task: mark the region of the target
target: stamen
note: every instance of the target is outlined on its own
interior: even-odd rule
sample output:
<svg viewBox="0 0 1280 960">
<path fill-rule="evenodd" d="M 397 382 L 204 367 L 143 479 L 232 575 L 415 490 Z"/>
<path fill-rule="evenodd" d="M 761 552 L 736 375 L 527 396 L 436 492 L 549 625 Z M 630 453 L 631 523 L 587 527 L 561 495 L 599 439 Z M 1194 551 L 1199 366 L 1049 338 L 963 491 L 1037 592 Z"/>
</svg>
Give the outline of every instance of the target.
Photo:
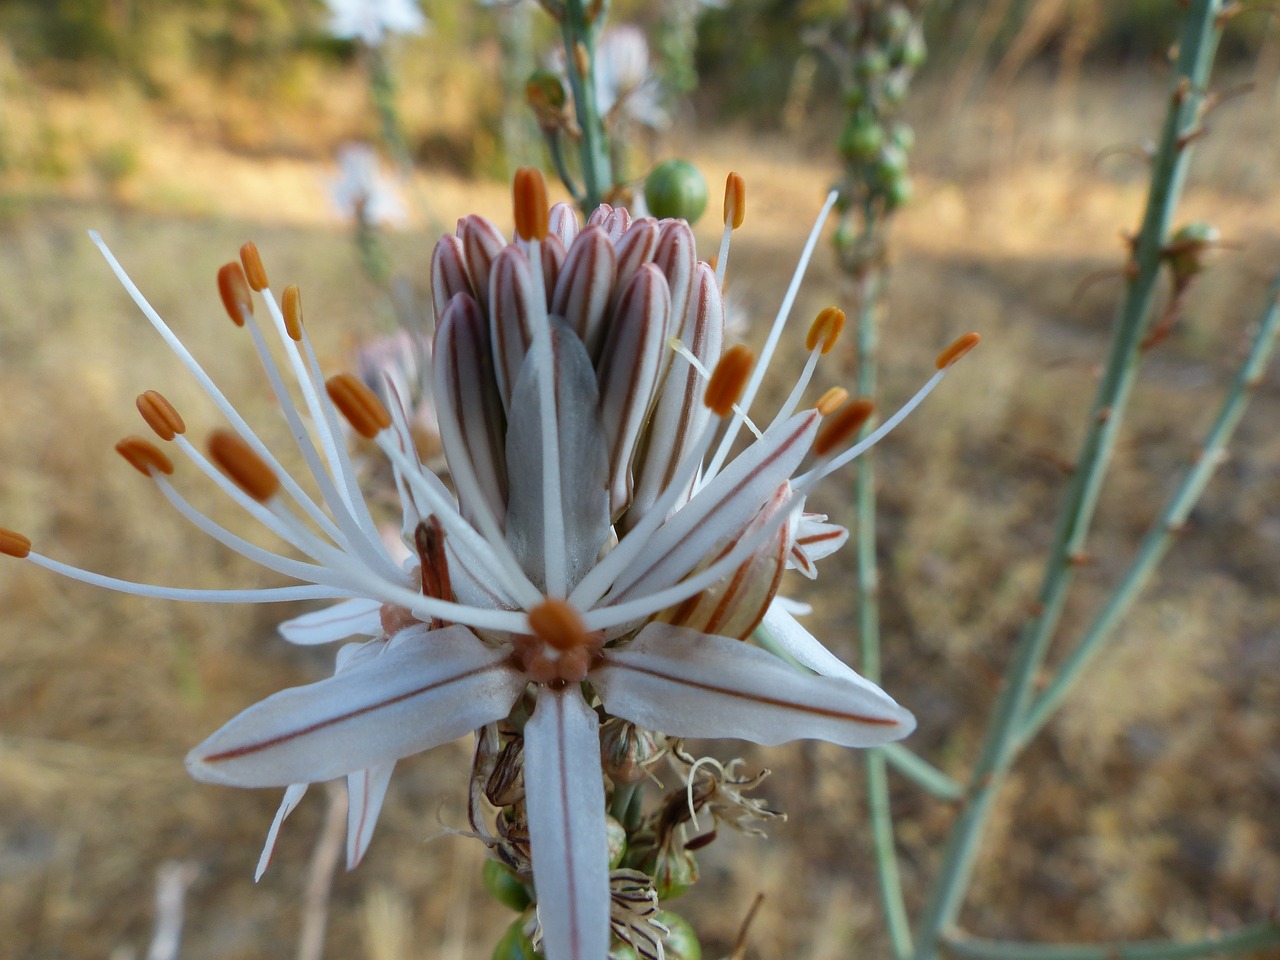
<svg viewBox="0 0 1280 960">
<path fill-rule="evenodd" d="M 15 531 L 0 527 L 0 553 L 19 559 L 24 559 L 29 555 L 31 548 L 31 542 L 29 538 Z"/>
<path fill-rule="evenodd" d="M 280 486 L 279 479 L 266 462 L 255 453 L 249 445 L 233 432 L 225 429 L 217 429 L 211 434 L 208 445 L 211 459 L 247 494 L 263 504 L 273 498 Z"/>
<path fill-rule="evenodd" d="M 845 388 L 837 386 L 831 388 L 820 397 L 814 407 L 823 417 L 828 416 L 839 408 L 847 401 L 849 394 Z"/>
<path fill-rule="evenodd" d="M 813 446 L 814 453 L 819 457 L 824 457 L 856 435 L 871 417 L 875 410 L 874 402 L 866 398 L 859 398 L 828 417 L 819 430 Z"/>
<path fill-rule="evenodd" d="M 150 390 L 138 396 L 136 402 L 137 408 L 148 425 L 162 440 L 172 441 L 175 435 L 185 433 L 185 423 L 171 403 L 158 391 Z"/>
<path fill-rule="evenodd" d="M 743 345 L 735 345 L 723 354 L 711 375 L 704 394 L 704 402 L 718 417 L 727 417 L 741 396 L 752 368 L 754 356 L 751 350 Z"/>
<path fill-rule="evenodd" d="M 828 354 L 837 341 L 845 325 L 846 319 L 845 313 L 837 307 L 829 306 L 821 311 L 814 320 L 806 337 L 806 349 L 812 351 L 820 346 L 820 351 L 822 355 Z"/>
<path fill-rule="evenodd" d="M 296 341 L 302 341 L 302 329 L 303 317 L 299 287 L 295 285 L 288 285 L 283 292 L 282 307 L 286 330 L 290 338 Z"/>
<path fill-rule="evenodd" d="M 677 337 L 673 337 L 668 340 L 668 347 L 688 362 L 693 369 L 705 380 L 709 381 L 712 375 L 698 357 L 694 354 Z M 748 417 L 743 409 L 735 402 L 732 407 L 732 411 L 758 440 L 762 437 L 763 433 L 753 421 Z"/>
<path fill-rule="evenodd" d="M 256 292 L 260 292 L 266 289 L 269 285 L 266 273 L 256 244 L 251 241 L 243 244 L 240 250 L 241 262 L 250 287 Z"/>
<path fill-rule="evenodd" d="M 514 212 L 517 236 L 526 241 L 541 241 L 547 237 L 549 230 L 549 209 L 545 181 L 540 171 L 531 167 L 523 167 L 516 171 L 513 188 Z"/>
<path fill-rule="evenodd" d="M 235 262 L 226 264 L 218 270 L 217 281 L 219 293 L 228 316 L 238 326 L 244 326 L 246 313 L 252 316 L 253 310 L 251 296 L 248 283 L 241 265 Z"/>
<path fill-rule="evenodd" d="M 938 370 L 942 370 L 952 365 L 977 345 L 981 338 L 977 332 L 971 332 L 960 337 L 939 354 L 936 360 L 936 366 Z"/>
<path fill-rule="evenodd" d="M 589 642 L 588 632 L 577 609 L 565 600 L 549 597 L 528 611 L 529 626 L 535 637 L 558 650 L 565 651 L 584 646 Z"/>
<path fill-rule="evenodd" d="M 172 474 L 174 470 L 173 464 L 163 452 L 148 440 L 135 436 L 128 436 L 119 441 L 115 446 L 116 451 L 131 465 L 145 476 L 151 477 L 155 473 Z"/>
<path fill-rule="evenodd" d="M 742 226 L 745 215 L 745 182 L 742 176 L 735 172 L 729 172 L 726 182 L 724 205 L 724 222 L 731 230 L 735 230 Z"/>
<path fill-rule="evenodd" d="M 391 426 L 391 417 L 383 404 L 370 388 L 353 375 L 344 373 L 333 376 L 325 384 L 330 398 L 341 413 L 361 436 L 371 440 L 383 430 Z"/>
</svg>

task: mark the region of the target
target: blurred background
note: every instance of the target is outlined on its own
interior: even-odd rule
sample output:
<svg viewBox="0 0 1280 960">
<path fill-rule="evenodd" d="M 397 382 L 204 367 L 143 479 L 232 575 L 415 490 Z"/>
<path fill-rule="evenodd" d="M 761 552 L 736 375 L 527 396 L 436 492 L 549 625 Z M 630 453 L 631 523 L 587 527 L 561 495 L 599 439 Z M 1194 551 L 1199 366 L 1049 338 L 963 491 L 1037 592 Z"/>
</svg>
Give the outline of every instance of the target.
<svg viewBox="0 0 1280 960">
<path fill-rule="evenodd" d="M 3 0 L 0 4 L 0 410 L 0 524 L 24 531 L 45 554 L 122 577 L 187 586 L 267 585 L 268 578 L 185 526 L 110 449 L 119 436 L 140 431 L 132 399 L 146 388 L 164 391 L 202 437 L 218 420 L 114 280 L 85 232 L 97 228 L 149 298 L 257 424 L 277 425 L 248 340 L 227 323 L 213 285 L 216 269 L 254 239 L 276 287 L 301 285 L 309 327 L 330 369 L 352 366 L 358 345 L 393 331 L 411 304 L 429 304 L 430 249 L 461 214 L 482 213 L 510 231 L 510 170 L 546 159 L 523 89 L 528 70 L 549 63 L 556 30 L 537 6 L 423 1 L 424 29 L 384 39 L 404 143 L 389 149 L 370 86 L 369 45 L 334 33 L 330 8 L 311 0 Z M 1144 151 L 1163 119 L 1178 3 L 1084 0 L 931 3 L 924 24 L 929 57 L 900 109 L 914 129 L 913 194 L 893 222 L 881 382 L 888 409 L 914 393 L 942 345 L 971 328 L 985 339 L 937 397 L 879 448 L 885 687 L 921 719 L 911 747 L 963 780 L 1038 577 L 1070 461 L 1076 454 L 1121 287 L 1125 231 L 1136 230 L 1148 178 Z M 184 959 L 294 955 L 309 907 L 328 902 L 328 957 L 456 959 L 487 956 L 512 916 L 479 885 L 482 846 L 460 836 L 471 744 L 462 741 L 400 763 L 367 860 L 323 895 L 310 862 L 326 816 L 326 792 L 316 787 L 286 825 L 270 871 L 255 887 L 252 872 L 280 796 L 191 783 L 181 757 L 235 712 L 275 690 L 329 674 L 331 652 L 288 647 L 274 624 L 306 610 L 169 604 L 107 594 L 6 560 L 0 575 L 0 958 L 144 957 L 155 927 L 157 874 L 171 860 L 185 865 Z M 1079 940 L 1201 935 L 1263 918 L 1280 907 L 1280 515 L 1280 390 L 1272 373 L 1259 385 L 1235 444 L 1159 578 L 1068 705 L 1018 764 L 1000 800 L 962 923 L 982 936 Z M 728 289 L 744 341 L 759 344 L 840 161 L 841 104 L 814 30 L 844 12 L 836 1 L 616 2 L 610 22 L 642 27 L 664 95 L 655 123 L 639 123 L 622 163 L 637 184 L 658 159 L 687 158 L 711 184 L 711 214 L 695 226 L 704 259 L 718 242 L 718 186 L 731 169 L 747 179 L 748 215 L 734 242 Z M 1063 633 L 1070 638 L 1090 619 L 1200 441 L 1280 265 L 1280 22 L 1261 5 L 1228 27 L 1213 85 L 1232 96 L 1209 119 L 1177 222 L 1210 221 L 1224 238 L 1144 372 Z M 765 894 L 745 955 L 820 960 L 886 955 L 857 756 L 822 743 L 763 749 L 719 743 L 703 751 L 774 771 L 759 792 L 790 817 L 762 839 L 726 834 L 700 858 L 704 880 L 672 906 L 696 925 L 708 957 L 728 955 L 753 897 Z M 908 905 L 922 898 L 954 809 L 895 779 L 893 796 Z M 815 605 L 810 629 L 852 659 L 852 555 L 825 560 L 817 583 L 788 579 L 783 592 Z M 363 176 L 386 193 L 373 263 L 342 185 L 351 144 L 371 144 Z M 796 308 L 801 319 L 850 296 L 826 231 Z M 851 523 L 850 488 L 835 483 L 811 507 Z M 822 386 L 849 381 L 854 357 L 847 346 L 824 369 Z M 799 372 L 803 349 L 792 342 L 775 369 Z M 676 16 L 696 27 L 684 48 L 670 39 Z"/>
</svg>

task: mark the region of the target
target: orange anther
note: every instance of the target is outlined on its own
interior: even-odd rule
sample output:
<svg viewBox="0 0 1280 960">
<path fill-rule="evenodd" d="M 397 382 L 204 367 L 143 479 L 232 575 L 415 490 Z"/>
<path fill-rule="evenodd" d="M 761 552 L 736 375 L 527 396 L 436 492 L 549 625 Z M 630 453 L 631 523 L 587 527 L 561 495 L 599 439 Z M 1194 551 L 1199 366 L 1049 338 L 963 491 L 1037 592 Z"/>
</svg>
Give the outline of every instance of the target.
<svg viewBox="0 0 1280 960">
<path fill-rule="evenodd" d="M 845 388 L 836 386 L 829 389 L 822 395 L 814 406 L 821 416 L 828 416 L 837 410 L 847 401 L 849 394 Z"/>
<path fill-rule="evenodd" d="M 251 241 L 243 244 L 240 250 L 241 261 L 248 283 L 253 290 L 259 292 L 266 289 L 269 285 L 266 273 L 258 250 L 255 244 Z"/>
<path fill-rule="evenodd" d="M 31 547 L 31 540 L 20 533 L 4 528 L 0 528 L 0 553 L 20 559 L 28 557 Z"/>
<path fill-rule="evenodd" d="M 246 312 L 251 316 L 253 312 L 250 290 L 244 271 L 239 263 L 231 262 L 220 268 L 217 275 L 217 285 L 224 307 L 232 321 L 238 326 L 243 326 Z"/>
<path fill-rule="evenodd" d="M 735 172 L 729 172 L 726 182 L 724 204 L 724 223 L 732 229 L 737 229 L 742 225 L 745 215 L 745 182 L 742 176 Z"/>
<path fill-rule="evenodd" d="M 217 429 L 210 435 L 208 446 L 210 457 L 233 482 L 252 498 L 262 503 L 268 502 L 278 491 L 280 484 L 279 479 L 269 465 L 237 434 L 227 429 Z"/>
<path fill-rule="evenodd" d="M 531 167 L 523 167 L 516 171 L 513 189 L 515 226 L 517 235 L 522 239 L 541 241 L 547 237 L 549 230 L 549 209 L 545 181 L 540 171 Z"/>
<path fill-rule="evenodd" d="M 136 404 L 141 415 L 154 432 L 163 440 L 172 441 L 175 435 L 185 433 L 185 423 L 176 410 L 163 395 L 155 390 L 145 392 L 137 397 Z"/>
<path fill-rule="evenodd" d="M 547 596 L 543 601 L 528 612 L 530 629 L 536 638 L 560 651 L 565 651 L 583 647 L 589 642 L 590 638 L 579 611 L 565 600 Z"/>
<path fill-rule="evenodd" d="M 151 476 L 155 473 L 172 474 L 174 469 L 172 462 L 160 449 L 148 440 L 137 436 L 126 436 L 115 445 L 116 451 L 137 470 L 145 476 Z"/>
<path fill-rule="evenodd" d="M 981 338 L 977 332 L 971 332 L 960 337 L 939 354 L 936 360 L 936 369 L 941 370 L 953 364 L 977 345 Z"/>
<path fill-rule="evenodd" d="M 813 445 L 814 453 L 821 458 L 826 456 L 853 438 L 874 413 L 875 407 L 873 402 L 865 398 L 859 398 L 829 416 L 820 429 Z"/>
<path fill-rule="evenodd" d="M 286 330 L 289 336 L 296 341 L 301 341 L 303 316 L 301 304 L 300 290 L 297 285 L 289 285 L 284 290 L 282 300 L 282 312 L 284 317 Z"/>
<path fill-rule="evenodd" d="M 822 355 L 826 355 L 835 345 L 846 323 L 846 315 L 839 307 L 830 306 L 823 309 L 817 316 L 811 325 L 806 337 L 806 349 L 811 351 L 820 345 Z"/>
<path fill-rule="evenodd" d="M 743 345 L 734 345 L 723 354 L 712 373 L 707 385 L 703 401 L 717 416 L 724 417 L 728 415 L 744 391 L 755 358 L 751 350 Z"/>
<path fill-rule="evenodd" d="M 337 408 L 359 434 L 370 439 L 391 425 L 391 417 L 383 404 L 370 388 L 353 375 L 344 373 L 333 376 L 326 383 L 327 393 Z"/>
</svg>

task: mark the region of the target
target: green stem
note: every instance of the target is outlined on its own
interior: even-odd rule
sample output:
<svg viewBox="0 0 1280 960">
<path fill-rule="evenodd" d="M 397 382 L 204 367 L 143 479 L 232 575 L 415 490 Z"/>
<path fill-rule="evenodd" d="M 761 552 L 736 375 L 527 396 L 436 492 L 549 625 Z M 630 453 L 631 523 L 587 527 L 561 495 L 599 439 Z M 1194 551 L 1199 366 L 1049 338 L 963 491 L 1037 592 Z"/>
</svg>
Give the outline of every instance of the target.
<svg viewBox="0 0 1280 960">
<path fill-rule="evenodd" d="M 566 0 L 564 14 L 561 21 L 567 73 L 573 95 L 577 122 L 580 129 L 580 155 L 584 186 L 581 204 L 584 213 L 588 213 L 604 201 L 606 193 L 614 186 L 607 140 L 596 97 L 595 74 L 596 38 L 607 13 L 608 1 L 600 2 L 598 15 L 589 20 L 582 0 Z M 579 70 L 578 48 L 585 54 L 585 73 Z"/>
<path fill-rule="evenodd" d="M 1221 27 L 1218 18 L 1224 0 L 1193 0 L 1183 28 L 1170 108 L 1153 162 L 1151 184 L 1143 225 L 1135 243 L 1131 275 L 1119 312 L 1108 361 L 1093 404 L 1088 430 L 1058 523 L 1036 609 L 1023 629 L 971 777 L 969 800 L 952 827 L 935 883 L 920 924 L 916 960 L 935 960 L 943 931 L 953 926 L 962 904 L 992 801 L 1014 756 L 1015 737 L 1032 691 L 1032 686 L 1064 607 L 1076 560 L 1083 555 L 1083 547 L 1141 357 L 1139 347 L 1162 264 L 1162 250 L 1187 171 L 1190 154 L 1188 133 L 1195 129 Z"/>
<path fill-rule="evenodd" d="M 1280 943 L 1280 921 L 1268 920 L 1243 927 L 1233 932 L 1188 942 L 1166 941 L 1121 941 L 1093 944 L 1045 944 L 1030 942 L 996 941 L 957 935 L 946 937 L 945 947 L 956 956 L 981 960 L 1189 960 L 1217 955 L 1246 953 L 1265 950 Z"/>
<path fill-rule="evenodd" d="M 1093 656 L 1111 636 L 1162 560 L 1223 458 L 1225 450 L 1249 402 L 1252 387 L 1259 379 L 1268 361 L 1280 328 L 1280 277 L 1276 277 L 1268 293 L 1268 304 L 1260 320 L 1248 354 L 1229 387 L 1219 412 L 1193 464 L 1158 519 L 1148 532 L 1114 593 L 1090 626 L 1084 637 L 1059 667 L 1051 683 L 1029 708 L 1017 734 L 1015 749 L 1019 749 L 1035 736 L 1065 699 Z"/>
<path fill-rule="evenodd" d="M 897 772 L 940 799 L 954 802 L 963 799 L 965 795 L 965 789 L 963 785 L 900 743 L 892 743 L 873 748 L 873 752 L 883 755 L 889 766 L 893 767 Z"/>
</svg>

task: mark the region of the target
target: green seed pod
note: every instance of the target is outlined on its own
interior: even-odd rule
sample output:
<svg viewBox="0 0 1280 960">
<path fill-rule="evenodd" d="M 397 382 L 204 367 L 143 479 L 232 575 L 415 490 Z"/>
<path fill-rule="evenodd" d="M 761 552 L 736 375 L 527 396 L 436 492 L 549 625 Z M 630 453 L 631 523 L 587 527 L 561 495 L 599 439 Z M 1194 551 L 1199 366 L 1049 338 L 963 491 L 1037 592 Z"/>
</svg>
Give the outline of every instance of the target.
<svg viewBox="0 0 1280 960">
<path fill-rule="evenodd" d="M 886 144 L 880 151 L 875 161 L 874 174 L 881 184 L 886 185 L 905 174 L 908 164 L 908 156 L 905 150 L 893 144 Z"/>
<path fill-rule="evenodd" d="M 913 128 L 907 123 L 900 122 L 895 125 L 891 134 L 891 142 L 900 149 L 905 152 L 910 152 L 915 143 L 915 136 Z"/>
<path fill-rule="evenodd" d="M 613 817 L 609 816 L 606 821 L 606 828 L 609 857 L 609 866 L 611 870 L 619 866 L 627 850 L 627 833 L 623 825 Z"/>
<path fill-rule="evenodd" d="M 526 95 L 536 109 L 538 105 L 535 101 L 540 101 L 548 107 L 557 111 L 564 107 L 567 101 L 567 96 L 561 77 L 553 71 L 541 69 L 532 72 L 526 82 Z"/>
<path fill-rule="evenodd" d="M 893 3 L 882 14 L 879 25 L 881 32 L 890 42 L 899 43 L 905 38 L 912 26 L 912 17 L 909 9 L 901 3 Z"/>
<path fill-rule="evenodd" d="M 531 901 L 527 888 L 510 868 L 496 860 L 486 860 L 482 868 L 482 876 L 485 888 L 497 901 L 515 911 L 522 911 L 530 905 Z"/>
<path fill-rule="evenodd" d="M 885 136 L 884 128 L 868 113 L 861 112 L 846 123 L 842 131 L 839 142 L 839 150 L 845 158 L 854 162 L 867 162 L 874 159 L 884 144 Z"/>
<path fill-rule="evenodd" d="M 672 849 L 666 851 L 654 850 L 641 861 L 640 869 L 654 879 L 655 890 L 661 902 L 677 897 L 685 892 L 697 881 L 699 874 L 697 863 L 693 854 L 683 849 Z"/>
<path fill-rule="evenodd" d="M 1196 221 L 1184 225 L 1175 232 L 1165 247 L 1165 256 L 1176 278 L 1184 280 L 1202 271 L 1207 266 L 1207 253 L 1219 243 L 1221 238 L 1220 231 L 1212 224 L 1201 221 Z"/>
<path fill-rule="evenodd" d="M 923 65 L 927 57 L 927 47 L 922 30 L 918 26 L 910 31 L 904 41 L 900 55 L 901 64 L 912 70 L 917 70 Z"/>
<path fill-rule="evenodd" d="M 692 926 L 686 919 L 670 911 L 663 910 L 658 912 L 655 919 L 667 927 L 670 932 L 663 940 L 666 957 L 672 960 L 701 960 L 702 953 L 700 943 Z"/>
<path fill-rule="evenodd" d="M 864 80 L 873 80 L 883 76 L 890 69 L 890 61 L 887 52 L 879 48 L 873 47 L 863 51 L 854 64 L 855 75 Z"/>
<path fill-rule="evenodd" d="M 910 177 L 904 174 L 900 174 L 893 179 L 886 183 L 883 194 L 887 210 L 892 211 L 908 202 L 913 194 L 913 183 Z"/>
<path fill-rule="evenodd" d="M 692 163 L 674 158 L 656 166 L 646 179 L 644 191 L 645 200 L 651 214 L 658 218 L 681 218 L 693 224 L 706 210 L 708 195 L 706 181 Z"/>
<path fill-rule="evenodd" d="M 532 944 L 524 931 L 525 920 L 522 918 L 515 921 L 506 931 L 496 945 L 492 955 L 492 960 L 540 960 L 540 956 L 534 949 Z"/>
<path fill-rule="evenodd" d="M 857 233 L 852 224 L 848 220 L 840 223 L 835 232 L 833 239 L 837 251 L 843 251 L 849 249 L 856 241 L 857 237 Z"/>
</svg>

